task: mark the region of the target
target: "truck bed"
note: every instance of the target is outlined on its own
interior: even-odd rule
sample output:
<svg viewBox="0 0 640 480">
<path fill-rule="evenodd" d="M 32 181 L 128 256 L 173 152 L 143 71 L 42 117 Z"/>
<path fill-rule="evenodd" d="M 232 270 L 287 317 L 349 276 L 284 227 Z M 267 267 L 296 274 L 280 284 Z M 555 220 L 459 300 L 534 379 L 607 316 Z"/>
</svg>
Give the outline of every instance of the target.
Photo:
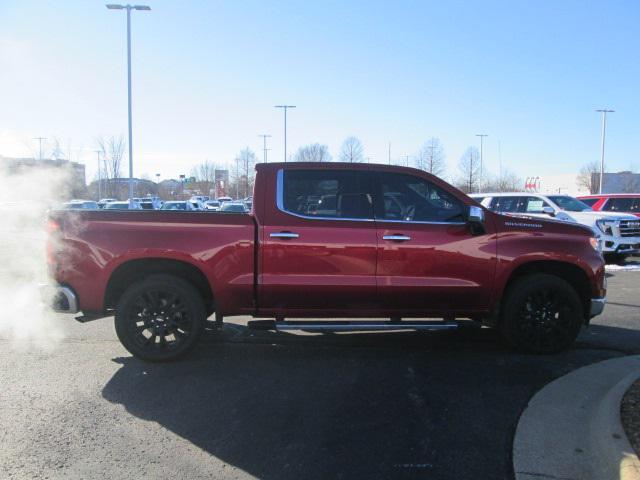
<svg viewBox="0 0 640 480">
<path fill-rule="evenodd" d="M 256 224 L 252 215 L 209 212 L 142 211 L 88 211 L 82 212 L 56 211 L 51 216 L 50 266 L 57 281 L 72 288 L 78 296 L 80 310 L 87 312 L 98 312 L 116 307 L 109 301 L 119 287 L 118 282 L 128 283 L 137 271 L 148 270 L 152 264 L 157 264 L 159 272 L 167 273 L 181 265 L 185 268 L 195 268 L 216 293 L 216 307 L 223 313 L 230 313 L 231 305 L 234 313 L 248 313 L 253 310 Z"/>
</svg>

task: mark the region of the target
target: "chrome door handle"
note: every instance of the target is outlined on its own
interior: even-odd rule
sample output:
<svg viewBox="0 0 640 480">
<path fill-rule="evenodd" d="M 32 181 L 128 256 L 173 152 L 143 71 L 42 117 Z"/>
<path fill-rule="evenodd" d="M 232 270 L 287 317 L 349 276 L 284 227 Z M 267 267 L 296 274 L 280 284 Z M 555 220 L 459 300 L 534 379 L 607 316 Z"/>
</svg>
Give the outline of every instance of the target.
<svg viewBox="0 0 640 480">
<path fill-rule="evenodd" d="M 299 238 L 299 234 L 291 232 L 277 232 L 275 233 L 271 233 L 270 236 L 272 238 L 277 238 L 288 239 Z"/>
<path fill-rule="evenodd" d="M 394 235 L 387 235 L 383 236 L 384 241 L 385 240 L 394 241 L 399 241 L 401 242 L 411 240 L 411 237 L 406 235 L 396 234 Z"/>
</svg>

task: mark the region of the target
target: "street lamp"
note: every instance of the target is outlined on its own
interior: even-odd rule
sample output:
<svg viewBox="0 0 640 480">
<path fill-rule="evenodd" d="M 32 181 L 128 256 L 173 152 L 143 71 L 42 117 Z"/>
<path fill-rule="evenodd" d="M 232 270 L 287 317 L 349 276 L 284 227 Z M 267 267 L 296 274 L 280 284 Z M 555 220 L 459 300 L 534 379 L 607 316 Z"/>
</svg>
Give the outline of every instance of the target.
<svg viewBox="0 0 640 480">
<path fill-rule="evenodd" d="M 276 105 L 275 108 L 282 108 L 284 111 L 284 160 L 286 163 L 287 157 L 287 109 L 292 108 L 296 108 L 296 106 L 294 105 Z"/>
<path fill-rule="evenodd" d="M 258 136 L 263 138 L 263 149 L 264 163 L 267 163 L 267 151 L 270 149 L 267 149 L 266 142 L 267 141 L 266 139 L 271 137 L 271 135 L 267 134 L 262 134 Z"/>
<path fill-rule="evenodd" d="M 100 156 L 101 151 L 99 150 L 94 150 L 95 153 L 97 153 L 98 167 L 98 199 L 99 201 L 102 197 L 102 177 L 101 173 Z"/>
<path fill-rule="evenodd" d="M 599 109 L 595 111 L 602 113 L 601 141 L 601 156 L 600 167 L 599 190 L 598 194 L 602 194 L 603 184 L 604 167 L 605 147 L 606 123 L 606 117 L 607 113 L 614 113 L 614 110 L 604 109 Z"/>
<path fill-rule="evenodd" d="M 489 136 L 486 134 L 476 134 L 477 137 L 480 137 L 480 175 L 478 188 L 481 192 L 482 181 L 483 175 L 483 138 Z"/>
<path fill-rule="evenodd" d="M 121 10 L 126 9 L 127 13 L 127 69 L 128 91 L 128 139 L 129 161 L 129 209 L 133 208 L 133 194 L 134 190 L 133 177 L 133 160 L 132 137 L 132 110 L 131 77 L 131 10 L 148 11 L 152 9 L 148 6 L 144 5 L 135 5 L 107 4 L 106 7 L 112 10 Z"/>
</svg>

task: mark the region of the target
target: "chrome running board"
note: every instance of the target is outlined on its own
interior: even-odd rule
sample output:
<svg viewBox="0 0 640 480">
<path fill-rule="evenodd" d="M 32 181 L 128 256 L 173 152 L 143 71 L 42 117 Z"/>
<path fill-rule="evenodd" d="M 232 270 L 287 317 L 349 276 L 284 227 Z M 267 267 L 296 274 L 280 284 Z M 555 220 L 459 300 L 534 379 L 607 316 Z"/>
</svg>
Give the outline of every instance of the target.
<svg viewBox="0 0 640 480">
<path fill-rule="evenodd" d="M 370 331 L 393 330 L 449 330 L 458 328 L 458 323 L 449 321 L 367 321 L 285 321 L 263 320 L 248 321 L 248 327 L 252 329 L 265 330 L 276 330 L 280 331 L 295 330 L 339 331 Z"/>
</svg>

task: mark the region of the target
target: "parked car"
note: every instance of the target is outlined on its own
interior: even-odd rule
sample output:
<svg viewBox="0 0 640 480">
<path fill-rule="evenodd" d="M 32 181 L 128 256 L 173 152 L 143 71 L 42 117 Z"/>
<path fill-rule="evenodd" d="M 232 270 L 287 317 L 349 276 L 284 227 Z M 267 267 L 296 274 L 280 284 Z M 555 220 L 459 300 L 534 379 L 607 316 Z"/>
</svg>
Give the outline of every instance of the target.
<svg viewBox="0 0 640 480">
<path fill-rule="evenodd" d="M 68 209 L 82 209 L 95 210 L 99 209 L 98 203 L 94 201 L 74 199 L 70 201 L 63 204 L 63 208 Z"/>
<path fill-rule="evenodd" d="M 610 261 L 620 262 L 630 255 L 640 252 L 640 221 L 632 215 L 619 214 L 612 212 L 594 212 L 590 206 L 575 198 L 567 195 L 546 195 L 535 193 L 519 192 L 514 193 L 486 193 L 469 195 L 488 208 L 497 212 L 519 216 L 525 216 L 541 218 L 552 218 L 563 221 L 575 222 L 590 227 L 600 236 L 603 252 Z"/>
<path fill-rule="evenodd" d="M 199 195 L 197 196 L 193 196 L 189 199 L 192 201 L 196 201 L 200 203 L 201 204 L 203 204 L 211 198 L 209 196 Z"/>
<path fill-rule="evenodd" d="M 219 211 L 221 206 L 220 202 L 217 200 L 209 200 L 205 202 L 205 210 L 210 211 Z"/>
<path fill-rule="evenodd" d="M 106 204 L 104 208 L 106 210 L 141 210 L 142 208 L 139 203 L 134 201 L 130 205 L 129 201 L 117 201 L 111 202 Z"/>
<path fill-rule="evenodd" d="M 165 201 L 161 209 L 162 210 L 167 210 L 188 211 L 194 211 L 195 209 L 190 201 Z"/>
<path fill-rule="evenodd" d="M 247 213 L 248 210 L 243 202 L 224 202 L 220 208 L 220 212 L 237 213 Z"/>
<path fill-rule="evenodd" d="M 630 214 L 640 218 L 640 193 L 636 194 L 605 194 L 582 196 L 578 196 L 579 199 L 590 206 L 595 211 L 622 213 Z"/>
<path fill-rule="evenodd" d="M 146 210 L 154 210 L 156 209 L 154 204 L 152 200 L 148 199 L 142 199 L 139 203 L 141 209 Z"/>
<path fill-rule="evenodd" d="M 107 203 L 109 203 L 117 201 L 117 199 L 115 198 L 103 198 L 98 201 L 98 204 L 99 208 L 103 208 L 105 207 Z"/>
<path fill-rule="evenodd" d="M 218 197 L 217 200 L 222 204 L 226 202 L 233 201 L 233 198 L 228 196 L 221 196 L 223 197 Z"/>
<path fill-rule="evenodd" d="M 249 328 L 284 330 L 437 330 L 458 328 L 455 319 L 472 319 L 499 330 L 508 344 L 525 351 L 540 353 L 557 352 L 571 346 L 582 326 L 603 311 L 606 294 L 604 262 L 592 230 L 577 223 L 500 215 L 487 209 L 435 176 L 412 168 L 371 164 L 294 162 L 258 164 L 253 196 L 264 199 L 252 214 L 190 215 L 168 212 L 54 212 L 50 219 L 50 266 L 58 283 L 55 309 L 71 313 L 82 311 L 81 322 L 114 315 L 117 336 L 133 355 L 152 362 L 178 358 L 192 348 L 203 333 L 207 317 L 215 313 L 218 324 L 227 316 L 242 315 L 276 319 L 249 322 Z M 364 318 L 346 321 L 290 320 L 286 317 L 315 319 L 319 317 Z M 332 198 L 322 210 L 306 208 L 320 197 Z M 371 321 L 376 317 L 387 317 L 391 321 Z"/>
</svg>

